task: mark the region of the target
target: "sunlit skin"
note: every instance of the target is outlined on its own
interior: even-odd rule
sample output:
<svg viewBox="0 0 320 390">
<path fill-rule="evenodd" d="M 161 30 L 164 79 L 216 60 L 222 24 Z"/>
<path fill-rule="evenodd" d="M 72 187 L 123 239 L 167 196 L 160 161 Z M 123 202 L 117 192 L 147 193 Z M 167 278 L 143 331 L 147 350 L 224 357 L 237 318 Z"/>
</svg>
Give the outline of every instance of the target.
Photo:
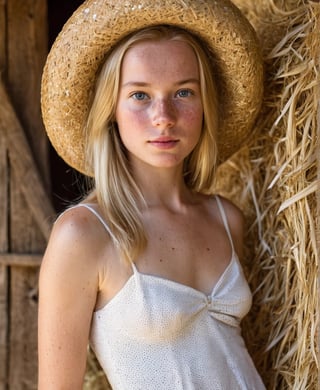
<svg viewBox="0 0 320 390">
<path fill-rule="evenodd" d="M 203 111 L 200 90 L 198 64 L 193 50 L 186 43 L 174 41 L 157 41 L 137 44 L 126 53 L 122 66 L 116 117 L 121 138 L 126 148 L 132 174 L 145 199 L 140 216 L 148 241 L 146 247 L 134 262 L 138 270 L 142 273 L 158 276 L 205 293 L 209 295 L 230 262 L 232 250 L 215 198 L 194 192 L 185 184 L 182 169 L 184 160 L 198 143 L 202 131 Z M 104 227 L 90 211 L 83 207 L 69 209 L 55 223 L 42 263 L 40 277 L 39 318 L 39 390 L 82 389 L 86 367 L 87 349 L 93 311 L 104 307 L 121 291 L 132 275 L 132 265 L 119 259 L 119 251 Z M 241 212 L 229 201 L 222 198 L 231 230 L 235 251 L 242 257 L 243 221 Z M 103 215 L 99 205 L 95 205 L 96 210 Z"/>
<path fill-rule="evenodd" d="M 142 42 L 130 49 L 125 55 L 122 66 L 120 88 L 116 116 L 121 138 L 128 152 L 129 159 L 134 169 L 142 166 L 144 170 L 149 166 L 161 169 L 175 168 L 181 174 L 183 160 L 187 157 L 197 144 L 201 133 L 203 117 L 203 110 L 200 91 L 199 72 L 197 60 L 192 48 L 186 42 L 172 41 L 161 41 L 159 42 Z"/>
</svg>

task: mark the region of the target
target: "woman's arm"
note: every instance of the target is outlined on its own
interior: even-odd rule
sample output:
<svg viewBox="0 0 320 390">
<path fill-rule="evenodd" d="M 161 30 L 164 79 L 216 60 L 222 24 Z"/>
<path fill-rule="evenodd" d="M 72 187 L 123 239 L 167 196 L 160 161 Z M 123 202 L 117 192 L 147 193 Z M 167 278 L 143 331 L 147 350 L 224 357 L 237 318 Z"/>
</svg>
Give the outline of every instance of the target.
<svg viewBox="0 0 320 390">
<path fill-rule="evenodd" d="M 98 287 L 98 266 L 99 236 L 95 234 L 94 225 L 88 216 L 88 211 L 83 208 L 77 208 L 68 211 L 59 218 L 53 229 L 43 261 L 40 272 L 39 287 L 39 318 L 38 322 L 39 362 L 39 390 L 78 390 L 82 389 L 86 365 L 87 348 L 92 314 L 94 309 Z"/>
</svg>

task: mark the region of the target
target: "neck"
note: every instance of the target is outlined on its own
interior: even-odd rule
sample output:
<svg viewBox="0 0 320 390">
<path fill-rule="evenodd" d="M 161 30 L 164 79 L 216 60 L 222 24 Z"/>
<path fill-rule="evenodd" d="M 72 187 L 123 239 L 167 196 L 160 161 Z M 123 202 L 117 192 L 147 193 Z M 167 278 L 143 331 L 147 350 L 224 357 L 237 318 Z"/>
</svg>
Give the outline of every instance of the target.
<svg viewBox="0 0 320 390">
<path fill-rule="evenodd" d="M 182 166 L 171 168 L 157 168 L 150 166 L 146 166 L 140 167 L 135 165 L 133 169 L 133 175 L 142 193 L 148 208 L 157 207 L 163 207 L 174 210 L 178 210 L 186 204 L 191 202 L 193 197 L 193 193 L 185 184 L 183 176 L 183 170 Z"/>
</svg>

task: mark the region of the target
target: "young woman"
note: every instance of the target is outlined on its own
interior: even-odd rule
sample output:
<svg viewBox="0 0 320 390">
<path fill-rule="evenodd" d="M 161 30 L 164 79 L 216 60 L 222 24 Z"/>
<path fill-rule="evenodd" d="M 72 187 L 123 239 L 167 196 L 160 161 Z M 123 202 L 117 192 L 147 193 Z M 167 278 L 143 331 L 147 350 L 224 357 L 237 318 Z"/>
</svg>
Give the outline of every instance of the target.
<svg viewBox="0 0 320 390">
<path fill-rule="evenodd" d="M 81 389 L 85 371 L 87 346 L 90 342 L 114 390 L 161 389 L 165 390 L 260 389 L 264 387 L 244 344 L 240 331 L 240 322 L 250 309 L 251 294 L 239 261 L 242 254 L 243 218 L 241 211 L 229 201 L 211 193 L 219 153 L 227 153 L 218 135 L 226 126 L 220 105 L 218 68 L 213 67 L 212 47 L 190 30 L 164 23 L 160 16 L 158 24 L 137 29 L 127 26 L 127 34 L 107 49 L 89 102 L 81 139 L 85 151 L 76 166 L 94 177 L 95 188 L 83 201 L 65 211 L 56 222 L 44 257 L 40 275 L 39 328 L 39 389 Z M 200 1 L 195 1 L 193 12 L 199 12 Z M 231 3 L 223 2 L 224 7 L 233 10 Z M 67 148 L 76 148 L 71 139 Z M 181 1 L 171 2 L 182 7 Z M 51 128 L 47 117 L 46 128 Z M 212 7 L 216 2 L 207 1 Z"/>
</svg>

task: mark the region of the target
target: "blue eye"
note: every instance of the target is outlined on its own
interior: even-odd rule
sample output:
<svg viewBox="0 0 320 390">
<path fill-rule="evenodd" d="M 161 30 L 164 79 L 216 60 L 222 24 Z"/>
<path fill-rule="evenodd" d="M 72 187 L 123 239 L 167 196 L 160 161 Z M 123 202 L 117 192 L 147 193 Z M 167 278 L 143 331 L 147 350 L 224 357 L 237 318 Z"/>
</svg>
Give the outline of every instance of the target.
<svg viewBox="0 0 320 390">
<path fill-rule="evenodd" d="M 177 96 L 183 98 L 188 97 L 194 94 L 193 93 L 191 90 L 187 89 L 182 89 L 177 92 Z"/>
<path fill-rule="evenodd" d="M 143 92 L 136 92 L 132 94 L 131 97 L 136 100 L 141 101 L 146 99 L 147 98 L 147 94 Z"/>
</svg>

